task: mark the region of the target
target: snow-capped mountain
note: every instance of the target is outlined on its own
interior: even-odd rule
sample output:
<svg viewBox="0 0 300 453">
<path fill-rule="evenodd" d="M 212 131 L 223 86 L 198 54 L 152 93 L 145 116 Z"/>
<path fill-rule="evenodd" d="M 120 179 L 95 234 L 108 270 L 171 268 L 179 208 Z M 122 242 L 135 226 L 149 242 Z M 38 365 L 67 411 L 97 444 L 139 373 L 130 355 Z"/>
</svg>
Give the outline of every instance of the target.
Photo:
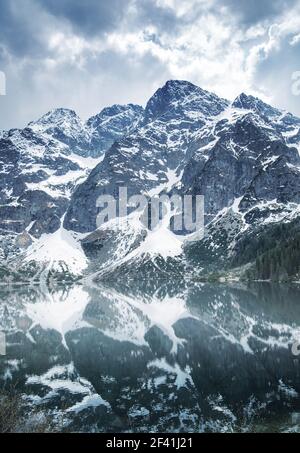
<svg viewBox="0 0 300 453">
<path fill-rule="evenodd" d="M 171 81 L 157 91 L 146 105 L 143 122 L 134 132 L 123 139 L 116 142 L 105 155 L 102 163 L 95 168 L 86 182 L 78 188 L 72 200 L 65 219 L 65 228 L 81 232 L 92 232 L 96 227 L 96 219 L 97 213 L 96 200 L 100 195 L 109 193 L 114 194 L 117 187 L 127 186 L 129 195 L 146 192 L 151 195 L 165 191 L 169 192 L 176 183 L 180 182 L 183 171 L 195 150 L 207 140 L 199 135 L 207 121 L 211 121 L 227 107 L 228 102 L 187 82 Z"/>
<path fill-rule="evenodd" d="M 187 263 L 193 268 L 209 267 L 215 256 L 217 264 L 220 257 L 228 257 L 233 253 L 237 243 L 253 231 L 278 222 L 292 220 L 299 215 L 300 189 L 300 160 L 296 137 L 299 132 L 300 120 L 292 115 L 278 110 L 251 96 L 241 95 L 231 103 L 186 82 L 170 81 L 155 93 L 146 106 L 143 124 L 123 140 L 116 142 L 106 154 L 104 159 L 91 173 L 85 182 L 76 189 L 66 215 L 64 225 L 66 229 L 86 233 L 95 231 L 97 211 L 96 200 L 100 194 L 115 194 L 118 187 L 127 186 L 129 194 L 146 193 L 150 195 L 163 193 L 200 194 L 205 195 L 206 237 L 197 244 L 182 243 L 176 236 L 161 230 L 155 234 L 146 230 L 134 219 L 129 224 L 108 225 L 101 228 L 99 234 L 88 235 L 83 242 L 84 249 L 94 257 L 98 250 L 98 259 L 96 268 L 100 266 L 99 276 L 113 274 L 120 268 L 123 273 L 142 275 L 142 269 L 149 275 L 149 266 L 156 274 L 157 266 L 163 271 L 173 272 L 177 275 L 186 272 Z"/>
<path fill-rule="evenodd" d="M 87 122 L 83 122 L 77 114 L 73 110 L 60 108 L 49 112 L 36 121 L 29 123 L 28 128 L 39 134 L 49 136 L 68 146 L 72 152 L 87 157 L 99 157 L 117 140 L 128 134 L 138 123 L 141 119 L 143 114 L 143 109 L 140 105 L 129 104 L 127 105 L 115 105 L 105 108 L 98 114 L 88 119 Z"/>
<path fill-rule="evenodd" d="M 49 136 L 70 147 L 74 153 L 81 155 L 89 156 L 91 146 L 90 145 L 92 133 L 91 129 L 79 117 L 73 110 L 59 108 L 61 109 L 56 109 L 49 112 L 36 121 L 29 123 L 28 127 L 35 133 Z"/>
<path fill-rule="evenodd" d="M 4 134 L 0 142 L 6 181 L 3 194 L 5 205 L 2 225 L 14 221 L 13 232 L 22 233 L 27 229 L 29 236 L 39 237 L 43 231 L 51 235 L 35 242 L 26 252 L 26 260 L 51 262 L 51 250 L 47 249 L 47 244 L 60 248 L 59 244 L 68 242 L 70 263 L 81 261 L 81 265 L 72 267 L 94 273 L 100 278 L 112 276 L 117 272 L 123 275 L 138 276 L 153 274 L 197 275 L 206 269 L 210 270 L 231 264 L 245 265 L 255 261 L 259 253 L 268 251 L 265 238 L 279 225 L 293 225 L 293 231 L 297 231 L 295 224 L 300 214 L 300 119 L 243 93 L 231 103 L 186 81 L 169 81 L 148 100 L 145 110 L 137 106 L 116 106 L 106 109 L 83 124 L 74 112 L 61 109 L 46 115 L 22 131 L 12 131 Z M 121 222 L 111 222 L 97 229 L 96 220 L 99 211 L 96 201 L 101 194 L 117 195 L 119 186 L 128 188 L 128 196 L 137 194 L 158 195 L 163 193 L 205 195 L 205 238 L 196 242 L 189 242 L 175 234 L 164 224 L 159 231 L 148 231 L 135 214 Z M 44 190 L 45 194 L 56 201 L 45 198 L 42 211 L 35 207 L 40 216 L 39 221 L 48 224 L 34 234 L 35 225 L 28 226 L 33 219 L 26 205 L 21 205 L 25 214 L 20 214 L 20 200 L 26 199 L 47 183 L 47 190 L 54 190 L 48 180 L 57 176 L 60 159 L 65 159 L 68 163 L 62 174 L 71 176 L 79 167 L 83 170 L 81 184 L 63 184 L 59 189 L 55 185 L 56 197 Z M 263 240 L 251 255 L 247 242 L 255 235 Z M 99 163 L 86 156 L 94 156 L 106 150 Z M 47 156 L 47 170 L 56 172 L 47 176 L 42 162 Z M 7 167 L 8 154 L 13 161 L 10 171 Z M 16 210 L 7 211 L 10 202 L 16 204 Z M 18 227 L 19 216 L 27 218 Z M 282 232 L 276 232 L 276 238 L 282 240 Z M 38 160 L 36 150 L 39 150 L 42 161 Z M 90 174 L 85 166 L 94 167 Z M 35 206 L 33 199 L 29 198 L 30 206 Z M 62 254 L 54 259 L 64 261 Z M 33 159 L 36 168 L 31 171 Z M 247 254 L 240 256 L 245 249 Z"/>
<path fill-rule="evenodd" d="M 71 194 L 76 186 L 85 179 L 93 167 L 103 159 L 103 154 L 115 139 L 119 138 L 128 133 L 130 126 L 134 127 L 141 115 L 142 107 L 131 105 L 127 106 L 114 106 L 106 110 L 101 124 L 101 111 L 97 125 L 90 119 L 85 123 L 78 117 L 74 111 L 67 109 L 56 109 L 48 113 L 38 120 L 30 123 L 24 130 L 15 129 L 2 132 L 0 138 L 0 229 L 2 261 L 16 254 L 19 243 L 28 246 L 31 242 L 45 234 L 55 233 L 60 228 L 62 218 L 67 208 Z M 107 121 L 114 122 L 114 129 L 110 134 L 109 139 L 104 133 Z"/>
</svg>

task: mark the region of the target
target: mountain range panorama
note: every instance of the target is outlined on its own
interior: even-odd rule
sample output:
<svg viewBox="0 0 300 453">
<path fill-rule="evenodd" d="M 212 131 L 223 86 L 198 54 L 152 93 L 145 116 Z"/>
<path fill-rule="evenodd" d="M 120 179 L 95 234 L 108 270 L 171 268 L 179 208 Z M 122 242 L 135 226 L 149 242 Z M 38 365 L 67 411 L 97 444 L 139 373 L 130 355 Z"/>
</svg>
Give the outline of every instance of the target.
<svg viewBox="0 0 300 453">
<path fill-rule="evenodd" d="M 30 123 L 23 130 L 16 129 L 0 132 L 0 273 L 4 279 L 25 280 L 49 278 L 64 280 L 91 276 L 96 279 L 123 278 L 161 278 L 298 280 L 300 268 L 300 119 L 243 93 L 231 103 L 188 82 L 169 81 L 150 98 L 145 108 L 132 104 L 107 107 L 84 123 L 73 110 L 59 108 Z M 163 193 L 202 194 L 205 198 L 205 236 L 201 241 L 185 242 L 170 231 L 148 232 L 134 217 L 127 222 L 115 222 L 97 229 L 96 222 L 97 213 L 96 200 L 102 194 L 115 195 L 121 186 L 127 186 L 129 194 L 146 193 L 150 195 Z"/>
</svg>

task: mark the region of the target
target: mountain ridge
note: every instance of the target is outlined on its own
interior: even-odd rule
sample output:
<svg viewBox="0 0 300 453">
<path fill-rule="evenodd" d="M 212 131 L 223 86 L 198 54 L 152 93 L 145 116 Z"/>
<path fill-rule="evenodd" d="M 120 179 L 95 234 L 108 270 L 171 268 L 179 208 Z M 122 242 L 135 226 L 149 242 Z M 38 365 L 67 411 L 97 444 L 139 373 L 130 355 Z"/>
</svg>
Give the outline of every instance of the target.
<svg viewBox="0 0 300 453">
<path fill-rule="evenodd" d="M 83 260 L 88 262 L 86 273 L 104 275 L 124 273 L 137 276 L 135 270 L 143 262 L 153 277 L 175 271 L 184 277 L 191 272 L 197 275 L 204 269 L 208 272 L 231 261 L 238 244 L 254 231 L 259 231 L 272 224 L 290 222 L 300 214 L 300 119 L 287 112 L 275 108 L 254 97 L 242 93 L 231 103 L 186 81 L 167 81 L 163 87 L 158 89 L 143 108 L 134 104 L 116 105 L 106 108 L 83 123 L 73 110 L 57 109 L 49 112 L 23 130 L 14 130 L 4 133 L 0 139 L 0 150 L 21 167 L 18 174 L 6 171 L 0 194 L 0 215 L 3 237 L 24 234 L 29 236 L 28 241 L 35 243 L 20 254 L 30 263 L 30 256 L 39 257 L 39 238 L 46 234 L 52 235 L 61 228 L 64 236 L 72 237 L 81 250 Z M 206 234 L 200 244 L 201 253 L 212 257 L 218 248 L 222 253 L 216 253 L 216 265 L 200 258 L 192 259 L 189 244 L 182 246 L 182 252 L 173 257 L 172 240 L 176 249 L 178 238 L 168 235 L 170 260 L 157 244 L 152 236 L 133 217 L 129 226 L 104 225 L 99 231 L 96 224 L 97 212 L 96 199 L 103 194 L 115 195 L 120 186 L 127 186 L 129 195 L 145 193 L 150 196 L 162 194 L 200 194 L 205 196 L 205 212 Z M 33 162 L 36 170 L 29 181 L 26 173 Z M 35 214 L 29 216 L 27 207 L 35 200 Z M 23 223 L 18 228 L 16 222 L 12 231 L 7 226 L 21 219 Z M 38 194 L 38 188 L 46 191 L 48 198 Z"/>
</svg>

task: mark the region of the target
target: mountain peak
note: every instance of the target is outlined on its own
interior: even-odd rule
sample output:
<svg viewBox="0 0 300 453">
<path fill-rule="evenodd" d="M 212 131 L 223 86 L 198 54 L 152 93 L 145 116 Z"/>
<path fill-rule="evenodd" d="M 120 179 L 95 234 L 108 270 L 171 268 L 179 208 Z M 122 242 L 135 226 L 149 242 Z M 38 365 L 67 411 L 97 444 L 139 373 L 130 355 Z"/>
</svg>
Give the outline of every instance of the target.
<svg viewBox="0 0 300 453">
<path fill-rule="evenodd" d="M 232 106 L 238 108 L 249 110 L 260 113 L 261 114 L 267 116 L 275 117 L 281 115 L 282 113 L 281 111 L 264 102 L 258 98 L 251 95 L 248 95 L 243 92 L 233 101 Z"/>
<path fill-rule="evenodd" d="M 61 125 L 67 123 L 75 123 L 79 125 L 83 124 L 81 120 L 74 110 L 66 108 L 56 108 L 51 110 L 37 120 L 29 123 L 28 125 L 30 128 L 42 130 L 43 129 L 45 130 L 50 127 L 55 126 Z"/>
<path fill-rule="evenodd" d="M 212 116 L 220 113 L 229 105 L 228 101 L 220 98 L 216 95 L 205 90 L 190 82 L 183 80 L 168 80 L 163 87 L 159 88 L 149 100 L 145 109 L 145 122 L 151 122 L 171 111 L 177 111 L 181 114 L 188 111 L 193 111 L 200 116 L 203 115 Z"/>
<path fill-rule="evenodd" d="M 91 125 L 93 126 L 98 125 L 107 119 L 122 115 L 130 116 L 142 115 L 144 110 L 142 106 L 135 104 L 130 103 L 128 104 L 114 104 L 108 107 L 103 108 L 99 113 L 93 116 L 87 120 L 87 125 Z"/>
<path fill-rule="evenodd" d="M 122 123 L 125 129 L 129 128 L 143 115 L 144 111 L 142 106 L 129 103 L 131 104 L 115 104 L 104 108 L 97 114 L 88 119 L 86 125 L 95 129 L 102 128 L 104 127 L 105 129 L 110 127 L 112 128 L 116 127 L 120 128 L 120 124 Z"/>
<path fill-rule="evenodd" d="M 164 90 L 192 90 L 199 89 L 199 87 L 192 83 L 188 81 L 184 80 L 175 79 L 171 79 L 167 81 L 161 89 Z"/>
</svg>

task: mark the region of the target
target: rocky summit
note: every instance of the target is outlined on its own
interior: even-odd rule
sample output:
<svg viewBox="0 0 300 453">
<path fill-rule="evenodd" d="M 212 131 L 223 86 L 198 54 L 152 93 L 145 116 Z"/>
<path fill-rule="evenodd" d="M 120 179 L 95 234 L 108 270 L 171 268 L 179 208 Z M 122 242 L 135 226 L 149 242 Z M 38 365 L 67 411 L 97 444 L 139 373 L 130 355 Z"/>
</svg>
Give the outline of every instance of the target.
<svg viewBox="0 0 300 453">
<path fill-rule="evenodd" d="M 145 108 L 132 104 L 107 107 L 84 123 L 74 111 L 60 108 L 48 113 L 22 130 L 17 129 L 0 132 L 0 270 L 3 278 L 28 280 L 44 278 L 70 279 L 88 277 L 98 280 L 115 279 L 181 278 L 186 279 L 270 279 L 281 280 L 300 279 L 300 119 L 243 93 L 231 102 L 185 81 L 169 81 L 150 98 Z M 164 194 L 204 195 L 205 233 L 203 238 L 192 241 L 164 227 L 154 231 L 148 230 L 134 214 L 125 219 L 108 222 L 97 229 L 97 200 L 100 195 L 116 195 L 120 187 L 127 187 L 129 195 L 145 194 L 149 196 Z"/>
</svg>

